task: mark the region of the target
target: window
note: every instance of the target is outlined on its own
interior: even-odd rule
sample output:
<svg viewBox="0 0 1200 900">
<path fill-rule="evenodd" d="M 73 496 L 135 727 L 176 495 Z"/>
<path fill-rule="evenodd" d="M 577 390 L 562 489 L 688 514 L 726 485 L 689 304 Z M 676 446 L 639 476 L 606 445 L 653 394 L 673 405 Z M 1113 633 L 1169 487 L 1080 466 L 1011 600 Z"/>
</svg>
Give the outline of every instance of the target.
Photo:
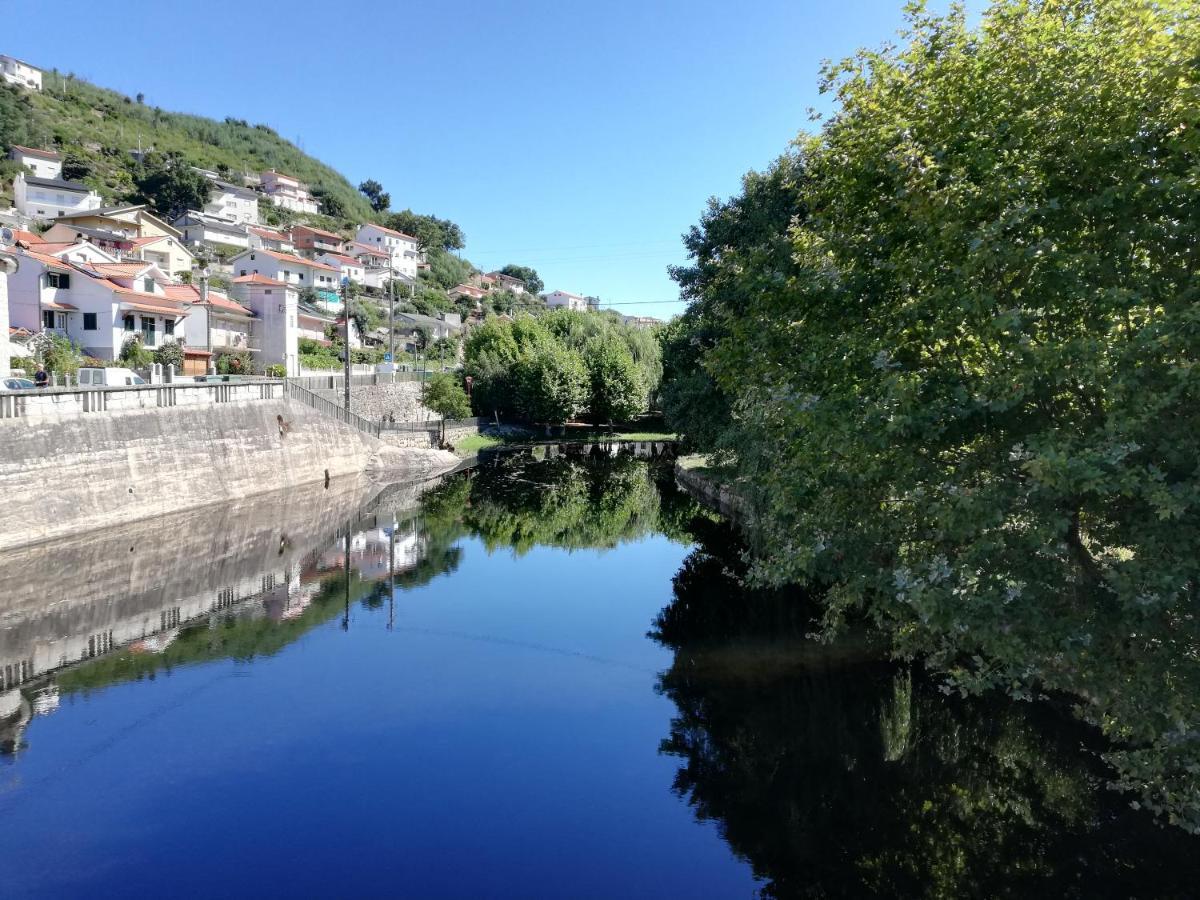
<svg viewBox="0 0 1200 900">
<path fill-rule="evenodd" d="M 43 327 L 49 329 L 54 328 L 55 320 L 54 312 L 50 310 L 45 310 L 43 313 Z"/>
<path fill-rule="evenodd" d="M 85 313 L 83 315 L 83 329 L 86 331 L 93 331 L 97 330 L 97 313 Z"/>
<path fill-rule="evenodd" d="M 146 277 L 143 282 L 143 288 L 146 293 L 154 293 L 155 283 L 154 279 L 151 277 Z"/>
<path fill-rule="evenodd" d="M 164 322 L 164 332 L 166 336 L 173 336 L 175 332 L 175 321 L 171 319 L 166 319 Z"/>
<path fill-rule="evenodd" d="M 70 275 L 67 273 L 53 272 L 47 272 L 47 283 L 49 287 L 64 289 L 70 289 Z"/>
<path fill-rule="evenodd" d="M 156 320 L 152 317 L 143 316 L 141 319 L 141 327 L 144 345 L 148 347 L 155 345 Z"/>
<path fill-rule="evenodd" d="M 123 317 L 123 329 L 127 332 L 134 332 L 134 315 L 128 314 Z"/>
<path fill-rule="evenodd" d="M 245 269 L 241 269 L 240 272 L 240 276 L 244 276 L 243 277 L 247 275 L 247 270 Z"/>
</svg>

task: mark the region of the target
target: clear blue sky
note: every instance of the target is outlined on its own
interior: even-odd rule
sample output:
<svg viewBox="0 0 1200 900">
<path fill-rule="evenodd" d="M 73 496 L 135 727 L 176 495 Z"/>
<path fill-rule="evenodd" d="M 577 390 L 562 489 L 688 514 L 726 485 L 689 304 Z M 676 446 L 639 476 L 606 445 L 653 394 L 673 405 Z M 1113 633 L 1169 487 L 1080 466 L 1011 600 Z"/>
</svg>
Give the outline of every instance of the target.
<svg viewBox="0 0 1200 900">
<path fill-rule="evenodd" d="M 684 261 L 679 236 L 697 219 L 708 197 L 735 194 L 744 171 L 767 165 L 807 123 L 806 108 L 829 109 L 817 90 L 820 63 L 887 40 L 901 24 L 902 0 L 751 0 L 747 2 L 541 2 L 379 3 L 344 6 L 307 2 L 125 0 L 103 7 L 81 0 L 56 0 L 7 8 L 0 50 L 45 68 L 56 67 L 170 110 L 264 122 L 355 182 L 373 176 L 391 193 L 393 206 L 448 217 L 461 225 L 468 237 L 464 255 L 486 271 L 512 261 L 537 267 L 548 287 L 595 295 L 627 312 L 668 317 L 681 304 L 632 305 L 678 297 L 665 267 Z M 41 19 L 59 24 L 63 27 L 35 27 Z"/>
</svg>

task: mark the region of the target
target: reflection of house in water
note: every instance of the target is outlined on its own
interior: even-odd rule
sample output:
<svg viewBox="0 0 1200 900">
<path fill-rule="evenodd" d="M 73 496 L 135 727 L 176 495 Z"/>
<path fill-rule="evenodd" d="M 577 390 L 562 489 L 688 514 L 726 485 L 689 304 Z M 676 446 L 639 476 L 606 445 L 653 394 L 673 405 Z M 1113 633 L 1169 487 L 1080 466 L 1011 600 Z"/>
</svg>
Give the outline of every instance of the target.
<svg viewBox="0 0 1200 900">
<path fill-rule="evenodd" d="M 415 568 L 423 559 L 427 551 L 427 539 L 414 520 L 404 524 L 378 525 L 352 534 L 349 547 L 350 565 L 361 580 L 375 582 L 385 580 L 390 574 L 401 574 Z M 344 568 L 346 559 L 344 543 L 339 541 L 316 558 L 314 572 L 328 572 Z"/>
</svg>

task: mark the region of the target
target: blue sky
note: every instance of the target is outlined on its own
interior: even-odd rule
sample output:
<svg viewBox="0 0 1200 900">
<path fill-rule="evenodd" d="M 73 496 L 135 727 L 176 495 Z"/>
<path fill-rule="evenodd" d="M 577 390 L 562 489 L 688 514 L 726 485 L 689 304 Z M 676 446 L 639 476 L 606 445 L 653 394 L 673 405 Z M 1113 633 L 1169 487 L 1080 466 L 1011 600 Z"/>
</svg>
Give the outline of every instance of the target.
<svg viewBox="0 0 1200 900">
<path fill-rule="evenodd" d="M 665 267 L 684 261 L 679 237 L 698 217 L 708 197 L 735 194 L 744 171 L 767 165 L 807 123 L 806 108 L 829 109 L 817 90 L 820 63 L 887 40 L 902 23 L 902 0 L 702 2 L 540 2 L 380 3 L 337 7 L 327 3 L 212 0 L 202 3 L 123 0 L 100 14 L 94 2 L 55 0 L 52 5 L 19 4 L 6 11 L 0 50 L 46 68 L 56 67 L 167 109 L 266 123 L 357 183 L 370 176 L 382 182 L 396 208 L 409 208 L 458 221 L 468 237 L 464 255 L 485 270 L 513 262 L 535 266 L 549 288 L 591 294 L 628 313 L 667 316 L 682 309 Z M 59 28 L 23 27 L 45 17 L 71 25 L 79 38 L 64 42 Z"/>
</svg>

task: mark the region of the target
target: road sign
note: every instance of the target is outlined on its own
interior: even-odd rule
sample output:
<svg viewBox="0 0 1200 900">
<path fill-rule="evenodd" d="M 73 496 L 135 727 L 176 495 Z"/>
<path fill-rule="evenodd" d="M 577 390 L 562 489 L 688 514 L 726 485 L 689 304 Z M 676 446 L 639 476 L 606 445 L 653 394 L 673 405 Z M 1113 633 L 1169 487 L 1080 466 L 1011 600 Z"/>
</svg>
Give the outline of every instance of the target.
<svg viewBox="0 0 1200 900">
<path fill-rule="evenodd" d="M 393 361 L 391 352 L 385 352 L 383 359 L 384 363 L 390 363 Z"/>
</svg>

